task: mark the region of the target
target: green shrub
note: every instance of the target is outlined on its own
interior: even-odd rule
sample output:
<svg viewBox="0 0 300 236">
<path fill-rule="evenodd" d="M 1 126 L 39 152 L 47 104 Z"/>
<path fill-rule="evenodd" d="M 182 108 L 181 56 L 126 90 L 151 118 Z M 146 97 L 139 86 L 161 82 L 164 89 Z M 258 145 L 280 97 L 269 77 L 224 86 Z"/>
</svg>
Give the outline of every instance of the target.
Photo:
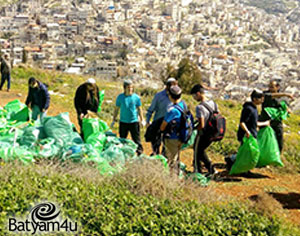
<svg viewBox="0 0 300 236">
<path fill-rule="evenodd" d="M 300 232 L 295 228 L 288 228 L 275 217 L 267 217 L 241 203 L 226 202 L 216 203 L 200 203 L 196 201 L 181 201 L 164 198 L 155 197 L 149 194 L 135 194 L 127 187 L 136 183 L 138 176 L 129 181 L 121 176 L 116 176 L 112 178 L 102 178 L 90 169 L 82 167 L 69 166 L 63 167 L 48 163 L 25 167 L 15 163 L 1 166 L 0 173 L 1 188 L 0 195 L 0 235 L 9 235 L 5 228 L 8 216 L 25 216 L 33 204 L 42 200 L 54 201 L 59 204 L 64 216 L 68 216 L 73 221 L 80 223 L 80 234 L 85 235 L 213 235 L 295 235 Z"/>
</svg>

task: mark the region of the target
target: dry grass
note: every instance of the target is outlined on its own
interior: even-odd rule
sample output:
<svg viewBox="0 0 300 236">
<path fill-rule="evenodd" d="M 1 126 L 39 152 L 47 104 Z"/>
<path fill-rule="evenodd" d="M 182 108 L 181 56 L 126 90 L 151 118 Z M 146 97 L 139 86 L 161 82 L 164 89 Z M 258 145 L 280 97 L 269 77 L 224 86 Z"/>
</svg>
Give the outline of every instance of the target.
<svg viewBox="0 0 300 236">
<path fill-rule="evenodd" d="M 224 201 L 225 197 L 215 193 L 211 187 L 201 187 L 197 182 L 193 182 L 190 180 L 179 179 L 178 176 L 170 174 L 165 170 L 161 163 L 155 161 L 145 160 L 142 162 L 135 162 L 128 165 L 125 171 L 116 176 L 112 180 L 116 178 L 120 181 L 126 183 L 128 189 L 135 194 L 140 195 L 151 195 L 155 197 L 162 198 L 185 201 L 188 200 L 193 200 L 202 203 L 215 202 L 220 201 Z"/>
<path fill-rule="evenodd" d="M 284 211 L 281 204 L 270 195 L 268 193 L 264 192 L 263 192 L 259 194 L 251 197 L 250 199 L 253 200 L 252 205 L 253 208 L 258 211 L 265 215 L 270 217 L 275 215 L 279 216 L 283 216 L 284 215 Z"/>
<path fill-rule="evenodd" d="M 12 171 L 21 174 L 30 172 L 34 172 L 41 176 L 53 177 L 61 175 L 68 175 L 68 178 L 73 178 L 89 182 L 99 186 L 101 186 L 102 181 L 104 181 L 112 186 L 122 185 L 134 194 L 147 196 L 150 195 L 156 198 L 178 200 L 183 201 L 192 200 L 201 203 L 224 202 L 227 198 L 226 197 L 216 193 L 211 187 L 202 187 L 197 182 L 193 182 L 190 180 L 179 179 L 177 176 L 168 174 L 160 162 L 147 160 L 139 162 L 128 163 L 122 172 L 113 176 L 102 176 L 95 167 L 69 162 L 60 162 L 56 160 L 39 160 L 38 162 L 29 166 L 25 166 L 17 162 L 5 163 L 0 169 L 0 178 L 8 180 L 6 176 L 11 176 Z M 30 178 L 27 182 L 30 186 Z"/>
</svg>

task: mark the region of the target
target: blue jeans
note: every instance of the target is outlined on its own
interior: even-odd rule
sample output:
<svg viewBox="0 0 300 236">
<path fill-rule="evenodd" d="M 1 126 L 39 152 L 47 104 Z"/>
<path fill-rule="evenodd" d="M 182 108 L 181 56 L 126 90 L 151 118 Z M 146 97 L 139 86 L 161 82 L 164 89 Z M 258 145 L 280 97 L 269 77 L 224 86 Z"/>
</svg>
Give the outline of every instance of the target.
<svg viewBox="0 0 300 236">
<path fill-rule="evenodd" d="M 32 120 L 37 120 L 38 116 L 40 116 L 40 120 L 41 122 L 46 115 L 46 112 L 42 112 L 38 106 L 37 105 L 33 105 L 32 110 Z"/>
</svg>

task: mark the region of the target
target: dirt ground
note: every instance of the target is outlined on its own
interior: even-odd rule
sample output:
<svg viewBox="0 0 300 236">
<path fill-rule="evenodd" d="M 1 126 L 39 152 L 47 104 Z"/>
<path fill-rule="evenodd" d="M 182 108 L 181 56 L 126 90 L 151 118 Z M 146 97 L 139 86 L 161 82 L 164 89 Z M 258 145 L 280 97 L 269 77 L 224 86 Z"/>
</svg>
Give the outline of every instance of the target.
<svg viewBox="0 0 300 236">
<path fill-rule="evenodd" d="M 217 192 L 223 195 L 236 198 L 243 200 L 249 199 L 254 202 L 257 197 L 266 193 L 272 197 L 272 201 L 276 202 L 275 206 L 290 221 L 300 226 L 300 173 L 290 173 L 290 171 L 277 171 L 271 168 L 254 169 L 251 175 L 247 176 L 228 176 L 223 158 L 223 157 L 210 155 L 210 157 L 220 173 L 215 181 L 210 181 L 210 187 L 213 188 Z M 0 107 L 15 99 L 19 99 L 21 102 L 25 102 L 26 96 L 27 94 L 23 92 L 21 93 L 14 91 L 7 92 L 3 91 L 0 91 Z M 51 104 L 48 113 L 48 115 L 54 116 L 62 112 L 69 112 L 71 121 L 77 125 L 77 120 L 75 110 L 73 107 L 63 107 L 59 104 Z M 181 159 L 187 166 L 189 170 L 192 170 L 192 165 L 193 153 L 191 149 L 189 149 L 182 152 Z M 151 149 L 149 143 L 143 142 L 145 153 L 150 155 Z M 271 204 L 274 208 L 274 203 L 262 202 L 261 204 L 266 205 Z"/>
</svg>

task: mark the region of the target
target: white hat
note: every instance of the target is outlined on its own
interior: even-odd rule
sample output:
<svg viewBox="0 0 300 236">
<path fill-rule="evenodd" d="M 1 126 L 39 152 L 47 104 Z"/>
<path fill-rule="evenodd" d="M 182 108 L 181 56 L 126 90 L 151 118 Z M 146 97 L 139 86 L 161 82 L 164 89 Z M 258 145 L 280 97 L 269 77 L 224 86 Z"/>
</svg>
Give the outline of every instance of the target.
<svg viewBox="0 0 300 236">
<path fill-rule="evenodd" d="M 94 78 L 90 78 L 85 82 L 88 83 L 95 84 L 96 82 Z"/>
<path fill-rule="evenodd" d="M 166 83 L 169 84 L 167 83 L 171 83 L 177 81 L 175 78 L 171 77 L 169 78 L 168 78 Z"/>
</svg>

